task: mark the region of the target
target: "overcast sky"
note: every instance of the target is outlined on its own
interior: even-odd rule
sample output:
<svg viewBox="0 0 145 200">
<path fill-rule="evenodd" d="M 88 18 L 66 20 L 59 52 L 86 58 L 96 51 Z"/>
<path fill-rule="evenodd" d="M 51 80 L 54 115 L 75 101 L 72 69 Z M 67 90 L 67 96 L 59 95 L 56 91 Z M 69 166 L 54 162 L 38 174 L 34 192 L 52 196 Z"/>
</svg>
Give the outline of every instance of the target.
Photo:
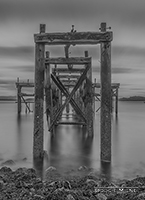
<svg viewBox="0 0 145 200">
<path fill-rule="evenodd" d="M 33 34 L 39 32 L 39 23 L 45 23 L 47 32 L 69 32 L 71 29 L 71 25 L 74 24 L 77 31 L 99 31 L 100 23 L 103 22 L 107 22 L 107 26 L 111 26 L 113 32 L 112 53 L 112 82 L 118 82 L 121 84 L 119 94 L 120 96 L 141 95 L 145 95 L 145 0 L 0 0 L 0 95 L 15 95 L 16 93 L 14 83 L 17 77 L 24 80 L 29 79 L 33 80 L 34 76 L 34 41 Z M 100 62 L 99 64 L 100 57 L 99 46 L 80 47 L 76 46 L 70 49 L 72 55 L 83 55 L 83 51 L 88 49 L 93 59 L 93 77 L 97 77 L 98 82 L 99 80 Z M 58 56 L 62 53 L 62 47 L 50 47 L 51 55 Z"/>
</svg>

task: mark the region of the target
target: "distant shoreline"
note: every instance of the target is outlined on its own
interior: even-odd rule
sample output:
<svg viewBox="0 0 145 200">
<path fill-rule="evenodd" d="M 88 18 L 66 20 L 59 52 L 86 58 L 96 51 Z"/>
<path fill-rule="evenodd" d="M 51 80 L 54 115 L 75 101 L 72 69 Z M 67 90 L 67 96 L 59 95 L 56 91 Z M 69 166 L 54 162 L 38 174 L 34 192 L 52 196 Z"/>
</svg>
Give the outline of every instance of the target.
<svg viewBox="0 0 145 200">
<path fill-rule="evenodd" d="M 119 99 L 119 101 L 141 101 L 145 102 L 145 97 L 139 96 L 133 96 L 129 97 L 124 97 Z"/>
<path fill-rule="evenodd" d="M 16 96 L 0 96 L 0 102 L 3 101 L 16 101 Z"/>
</svg>

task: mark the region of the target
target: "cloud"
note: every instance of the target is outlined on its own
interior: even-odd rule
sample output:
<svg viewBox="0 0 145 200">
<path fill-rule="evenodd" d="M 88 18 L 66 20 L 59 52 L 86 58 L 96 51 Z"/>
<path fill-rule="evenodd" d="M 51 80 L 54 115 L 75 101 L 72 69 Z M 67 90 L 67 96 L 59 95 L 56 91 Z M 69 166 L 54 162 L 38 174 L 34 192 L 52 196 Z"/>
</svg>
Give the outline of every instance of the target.
<svg viewBox="0 0 145 200">
<path fill-rule="evenodd" d="M 95 21 L 102 18 L 108 20 L 112 19 L 114 21 L 118 21 L 124 24 L 131 24 L 136 26 L 145 24 L 144 17 L 145 19 L 145 11 L 144 13 L 145 1 L 143 0 L 123 0 L 119 1 L 113 0 L 106 1 L 106 0 L 68 0 L 41 0 L 27 0 L 23 1 L 17 0 L 0 0 L 0 20 L 3 21 L 14 19 L 22 21 L 30 20 L 47 19 L 48 24 L 50 20 L 62 19 L 66 21 L 71 21 L 72 19 L 77 20 L 90 20 L 90 19 Z"/>
<path fill-rule="evenodd" d="M 122 68 L 124 67 L 120 68 L 122 67 L 116 68 L 112 67 L 111 71 L 113 75 L 114 74 L 121 74 L 132 73 L 134 70 L 130 68 Z M 100 72 L 100 67 L 93 67 L 93 72 L 101 73 Z"/>
<path fill-rule="evenodd" d="M 34 57 L 34 47 L 30 46 L 20 46 L 16 47 L 0 47 L 0 57 L 4 58 L 6 57 L 11 58 L 13 58 L 22 59 L 20 58 L 32 60 Z"/>
<path fill-rule="evenodd" d="M 131 56 L 144 57 L 145 53 L 145 48 L 140 47 L 136 46 L 126 46 L 116 45 L 112 45 L 112 52 L 114 56 Z"/>
<path fill-rule="evenodd" d="M 27 65 L 23 66 L 25 65 L 22 65 L 18 66 L 11 66 L 8 68 L 16 71 L 19 72 L 26 72 L 30 73 L 31 71 L 33 74 L 35 70 L 35 66 L 33 65 Z"/>
</svg>

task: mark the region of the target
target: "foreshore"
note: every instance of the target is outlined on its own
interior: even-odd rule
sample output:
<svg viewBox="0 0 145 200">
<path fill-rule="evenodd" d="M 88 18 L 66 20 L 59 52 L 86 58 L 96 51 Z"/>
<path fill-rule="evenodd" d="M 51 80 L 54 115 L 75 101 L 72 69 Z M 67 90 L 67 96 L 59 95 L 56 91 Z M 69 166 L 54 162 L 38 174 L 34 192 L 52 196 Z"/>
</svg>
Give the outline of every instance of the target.
<svg viewBox="0 0 145 200">
<path fill-rule="evenodd" d="M 31 199 L 38 200 L 71 200 L 136 200 L 145 199 L 145 177 L 137 177 L 131 180 L 122 180 L 110 181 L 105 178 L 98 177 L 95 173 L 91 172 L 85 167 L 81 167 L 77 170 L 80 172 L 76 175 L 71 175 L 69 174 L 65 176 L 60 175 L 56 168 L 50 166 L 45 172 L 45 177 L 42 181 L 38 176 L 36 172 L 33 168 L 19 168 L 14 171 L 9 167 L 3 166 L 0 170 L 0 200 L 5 200 L 9 199 L 14 200 L 33 200 Z"/>
</svg>

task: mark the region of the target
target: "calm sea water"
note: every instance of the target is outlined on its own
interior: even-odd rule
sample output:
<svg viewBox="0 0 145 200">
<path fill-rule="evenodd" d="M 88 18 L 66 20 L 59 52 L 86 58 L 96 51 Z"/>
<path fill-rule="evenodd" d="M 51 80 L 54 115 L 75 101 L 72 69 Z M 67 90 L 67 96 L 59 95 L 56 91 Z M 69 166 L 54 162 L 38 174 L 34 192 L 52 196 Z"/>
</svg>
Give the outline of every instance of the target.
<svg viewBox="0 0 145 200">
<path fill-rule="evenodd" d="M 100 112 L 96 113 L 94 126 L 95 132 L 93 140 L 89 139 L 84 136 L 84 131 L 80 126 L 64 125 L 58 126 L 55 137 L 51 140 L 50 134 L 47 130 L 46 121 L 44 126 L 45 130 L 44 137 L 44 149 L 48 151 L 48 157 L 43 164 L 43 166 L 38 162 L 33 162 L 32 152 L 33 140 L 33 113 L 25 114 L 25 109 L 24 107 L 20 118 L 17 115 L 17 105 L 13 103 L 0 102 L 0 164 L 9 159 L 13 159 L 16 164 L 12 166 L 13 170 L 19 167 L 35 167 L 38 172 L 40 173 L 50 166 L 53 166 L 60 170 L 65 171 L 72 169 L 76 169 L 80 166 L 86 165 L 85 166 L 95 169 L 98 174 L 104 174 L 108 176 L 119 178 L 132 178 L 138 175 L 145 175 L 145 104 L 142 102 L 119 102 L 119 112 L 117 120 L 114 112 L 112 116 L 112 161 L 110 165 L 105 165 L 100 162 Z"/>
</svg>

